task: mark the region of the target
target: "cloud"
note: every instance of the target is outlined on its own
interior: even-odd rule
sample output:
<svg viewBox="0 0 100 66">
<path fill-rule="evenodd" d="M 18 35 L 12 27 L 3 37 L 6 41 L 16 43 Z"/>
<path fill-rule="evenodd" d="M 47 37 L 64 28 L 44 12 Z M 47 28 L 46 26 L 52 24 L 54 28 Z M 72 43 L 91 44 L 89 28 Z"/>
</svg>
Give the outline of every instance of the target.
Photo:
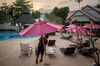
<svg viewBox="0 0 100 66">
<path fill-rule="evenodd" d="M 59 7 L 64 7 L 68 6 L 72 12 L 72 10 L 76 10 L 79 9 L 77 1 L 76 3 L 75 0 L 30 0 L 28 1 L 33 1 L 33 5 L 35 10 L 38 10 L 42 8 L 44 11 L 51 11 L 55 6 L 56 7 L 61 8 Z M 81 6 L 90 5 L 94 6 L 95 5 L 98 3 L 98 0 L 83 0 L 83 2 L 81 2 Z M 5 0 L 7 3 L 11 3 L 12 2 L 16 0 Z M 2 1 L 5 1 L 3 0 L 0 0 L 0 5 Z M 51 9 L 51 10 L 50 10 L 50 9 Z"/>
<path fill-rule="evenodd" d="M 65 7 L 68 6 L 70 8 L 70 10 L 76 10 L 79 9 L 78 4 L 77 2 L 75 2 L 75 0 L 34 0 L 34 5 L 37 5 L 37 6 L 43 8 L 43 10 L 49 10 L 49 9 L 53 9 L 54 7 L 58 7 L 59 9 L 60 7 Z M 94 1 L 94 0 L 83 0 L 83 2 L 81 2 L 81 6 L 85 6 L 87 4 L 87 5 L 96 5 L 97 4 L 97 0 Z M 38 4 L 41 4 L 41 6 L 38 6 Z M 37 4 L 37 3 L 39 3 Z"/>
<path fill-rule="evenodd" d="M 16 0 L 0 0 L 0 5 L 1 7 L 2 3 L 6 2 L 7 4 L 8 5 L 15 1 Z"/>
<path fill-rule="evenodd" d="M 66 3 L 70 2 L 70 0 L 65 0 L 61 1 L 58 1 L 57 5 L 58 4 L 59 5 L 64 4 L 68 4 Z"/>
<path fill-rule="evenodd" d="M 49 2 L 52 2 L 54 0 L 34 0 L 34 2 L 38 2 L 42 3 L 47 2 L 45 3 Z"/>
</svg>

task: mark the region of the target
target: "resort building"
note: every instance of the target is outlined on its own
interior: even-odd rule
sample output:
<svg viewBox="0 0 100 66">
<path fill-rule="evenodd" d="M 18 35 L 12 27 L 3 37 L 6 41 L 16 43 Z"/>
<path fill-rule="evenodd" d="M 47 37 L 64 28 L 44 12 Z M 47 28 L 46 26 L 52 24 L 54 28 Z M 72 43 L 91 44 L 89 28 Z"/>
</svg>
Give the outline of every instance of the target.
<svg viewBox="0 0 100 66">
<path fill-rule="evenodd" d="M 74 23 L 77 21 L 77 24 L 79 24 L 83 25 L 91 23 L 91 22 L 96 24 L 100 24 L 100 8 L 98 8 L 92 7 L 88 5 L 84 7 L 80 10 L 75 11 L 71 11 L 68 15 L 67 22 Z"/>
</svg>

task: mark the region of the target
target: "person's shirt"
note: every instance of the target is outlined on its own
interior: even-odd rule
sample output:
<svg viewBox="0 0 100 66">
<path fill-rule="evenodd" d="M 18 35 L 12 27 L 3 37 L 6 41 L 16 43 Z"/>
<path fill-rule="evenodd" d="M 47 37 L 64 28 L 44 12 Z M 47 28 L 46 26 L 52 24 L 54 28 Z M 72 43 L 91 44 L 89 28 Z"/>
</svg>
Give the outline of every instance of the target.
<svg viewBox="0 0 100 66">
<path fill-rule="evenodd" d="M 44 37 L 40 38 L 39 41 L 38 48 L 44 48 L 44 43 L 46 46 L 45 42 Z"/>
<path fill-rule="evenodd" d="M 48 42 L 47 38 L 44 38 L 44 43 L 46 46 Z"/>
</svg>

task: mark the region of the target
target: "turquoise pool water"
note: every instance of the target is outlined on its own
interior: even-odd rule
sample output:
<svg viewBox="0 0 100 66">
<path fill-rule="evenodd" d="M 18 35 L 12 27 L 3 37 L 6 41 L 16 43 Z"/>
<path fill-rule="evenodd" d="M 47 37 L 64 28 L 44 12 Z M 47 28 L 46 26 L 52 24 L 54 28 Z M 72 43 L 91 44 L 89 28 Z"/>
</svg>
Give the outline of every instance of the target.
<svg viewBox="0 0 100 66">
<path fill-rule="evenodd" d="M 15 39 L 24 38 L 36 38 L 36 36 L 20 36 L 17 32 L 7 31 L 3 31 L 1 32 L 0 33 L 0 41 L 3 40 Z"/>
</svg>

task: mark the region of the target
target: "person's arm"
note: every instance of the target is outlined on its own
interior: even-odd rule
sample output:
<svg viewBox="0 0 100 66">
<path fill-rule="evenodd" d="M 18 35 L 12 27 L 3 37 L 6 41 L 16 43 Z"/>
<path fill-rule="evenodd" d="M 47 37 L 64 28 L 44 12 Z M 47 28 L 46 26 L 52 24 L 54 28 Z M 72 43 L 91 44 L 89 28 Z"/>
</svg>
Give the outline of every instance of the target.
<svg viewBox="0 0 100 66">
<path fill-rule="evenodd" d="M 42 39 L 42 43 L 45 49 L 45 42 L 44 44 L 45 39 L 43 37 Z"/>
</svg>

